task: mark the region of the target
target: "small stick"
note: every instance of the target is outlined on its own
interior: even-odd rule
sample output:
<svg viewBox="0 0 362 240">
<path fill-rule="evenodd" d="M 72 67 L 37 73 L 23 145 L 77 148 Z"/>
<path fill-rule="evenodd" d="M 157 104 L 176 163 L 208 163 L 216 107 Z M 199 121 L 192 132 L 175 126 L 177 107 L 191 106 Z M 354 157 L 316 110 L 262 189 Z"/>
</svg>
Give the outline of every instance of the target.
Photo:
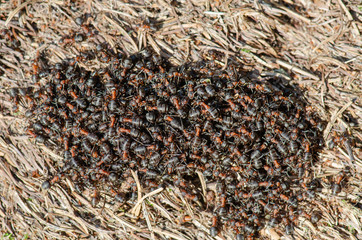
<svg viewBox="0 0 362 240">
<path fill-rule="evenodd" d="M 138 216 L 140 212 L 139 213 L 140 209 L 140 206 L 143 201 L 147 198 L 157 194 L 163 191 L 165 189 L 163 188 L 159 188 L 145 195 L 141 198 L 138 201 L 134 207 L 132 208 L 131 213 L 132 213 L 136 216 Z"/>
<path fill-rule="evenodd" d="M 352 24 L 352 26 L 354 31 L 354 35 L 359 36 L 360 34 L 360 33 L 357 26 L 355 22 L 352 22 L 354 19 L 353 18 L 353 17 L 345 5 L 342 1 L 343 0 L 338 0 L 338 2 L 339 4 L 346 14 L 347 17 L 350 22 L 351 20 Z"/>
<path fill-rule="evenodd" d="M 294 71 L 302 75 L 304 75 L 311 78 L 311 79 L 316 80 L 320 80 L 320 78 L 315 75 L 303 70 L 298 67 L 291 65 L 290 64 L 278 59 L 275 59 L 276 63 L 288 69 L 289 70 Z"/>
<path fill-rule="evenodd" d="M 136 183 L 137 187 L 137 192 L 138 194 L 137 199 L 138 201 L 136 205 L 132 208 L 131 213 L 136 216 L 139 216 L 140 212 L 140 202 L 141 204 L 143 200 L 141 191 L 142 191 L 140 183 L 138 178 L 137 173 L 132 170 L 131 171 L 132 175 Z"/>
<path fill-rule="evenodd" d="M 206 197 L 205 199 L 206 195 L 206 185 L 204 177 L 205 176 L 201 173 L 203 172 L 197 171 L 197 173 L 199 177 L 201 183 L 203 195 L 204 200 L 206 203 Z"/>
<path fill-rule="evenodd" d="M 352 105 L 353 101 L 351 101 L 349 102 L 342 107 L 339 111 L 332 115 L 331 119 L 328 124 L 324 132 L 324 139 L 328 139 L 327 138 L 333 125 L 336 120 L 346 109 Z"/>
<path fill-rule="evenodd" d="M 33 2 L 35 2 L 35 0 L 30 0 L 26 2 L 25 2 L 18 6 L 15 10 L 10 13 L 5 23 L 6 28 L 7 26 L 12 19 L 20 10 Z"/>
</svg>

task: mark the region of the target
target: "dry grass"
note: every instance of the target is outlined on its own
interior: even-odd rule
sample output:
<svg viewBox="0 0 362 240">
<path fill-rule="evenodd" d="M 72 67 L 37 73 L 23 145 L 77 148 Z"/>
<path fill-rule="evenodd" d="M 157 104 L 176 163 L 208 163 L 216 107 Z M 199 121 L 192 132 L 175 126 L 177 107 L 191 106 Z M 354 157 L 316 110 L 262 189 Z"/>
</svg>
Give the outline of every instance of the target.
<svg viewBox="0 0 362 240">
<path fill-rule="evenodd" d="M 38 51 L 47 50 L 52 63 L 74 55 L 80 50 L 93 48 L 99 42 L 107 42 L 113 47 L 131 53 L 150 45 L 158 52 L 169 57 L 176 65 L 188 61 L 196 61 L 207 55 L 209 49 L 224 53 L 226 65 L 228 56 L 235 56 L 246 69 L 269 75 L 281 75 L 302 87 L 308 100 L 316 111 L 329 123 L 324 136 L 327 141 L 331 139 L 331 131 L 347 132 L 352 144 L 324 150 L 320 155 L 320 161 L 315 166 L 314 176 L 322 180 L 324 189 L 309 207 L 310 211 L 320 211 L 323 217 L 316 226 L 301 217 L 295 239 L 362 239 L 362 158 L 361 149 L 362 133 L 361 129 L 362 63 L 362 6 L 360 1 L 333 0 L 225 1 L 190 0 L 184 1 L 153 0 L 145 1 L 77 1 L 72 5 L 77 10 L 71 11 L 72 1 L 2 0 L 0 6 L 0 28 L 10 28 L 21 43 L 18 49 L 8 47 L 4 38 L 0 39 L 0 197 L 0 218 L 1 236 L 6 239 L 212 239 L 208 234 L 210 215 L 206 212 L 198 212 L 183 198 L 178 189 L 168 189 L 147 194 L 139 188 L 138 205 L 131 211 L 110 203 L 107 193 L 101 193 L 106 200 L 98 204 L 98 208 L 91 208 L 89 194 L 78 195 L 74 190 L 70 180 L 47 191 L 41 191 L 40 185 L 49 174 L 56 170 L 51 166 L 59 160 L 59 156 L 43 146 L 36 145 L 24 133 L 25 123 L 22 110 L 13 113 L 6 90 L 11 87 L 31 85 L 31 63 Z M 95 40 L 64 46 L 57 44 L 61 36 L 80 29 L 73 20 L 84 13 L 92 13 L 89 21 L 100 31 Z M 331 196 L 329 181 L 339 172 L 347 166 L 352 170 L 343 181 L 343 191 L 337 196 Z M 260 238 L 271 239 L 288 238 L 278 229 L 264 229 Z M 141 23 L 147 18 L 151 18 L 155 23 L 154 27 L 148 28 Z M 216 239 L 232 239 L 228 232 L 222 232 Z M 191 222 L 181 223 L 186 215 L 191 217 Z"/>
</svg>

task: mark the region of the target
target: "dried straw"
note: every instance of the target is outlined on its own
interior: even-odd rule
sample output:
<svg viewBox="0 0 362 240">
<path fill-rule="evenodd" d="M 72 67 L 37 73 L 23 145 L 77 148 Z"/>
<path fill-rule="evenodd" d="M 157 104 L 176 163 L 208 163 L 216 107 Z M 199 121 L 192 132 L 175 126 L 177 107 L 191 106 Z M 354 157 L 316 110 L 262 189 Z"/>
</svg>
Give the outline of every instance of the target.
<svg viewBox="0 0 362 240">
<path fill-rule="evenodd" d="M 60 156 L 43 146 L 37 145 L 25 135 L 24 108 L 14 112 L 6 90 L 12 87 L 33 85 L 31 78 L 32 61 L 39 52 L 46 51 L 52 63 L 73 56 L 83 49 L 93 49 L 97 43 L 91 41 L 66 45 L 58 44 L 60 37 L 81 29 L 73 21 L 83 13 L 90 13 L 91 17 L 88 22 L 93 24 L 99 31 L 96 42 L 108 42 L 114 49 L 119 48 L 130 54 L 148 46 L 177 64 L 208 58 L 208 51 L 212 50 L 224 55 L 223 65 L 227 65 L 227 56 L 234 56 L 246 70 L 256 70 L 266 75 L 282 76 L 304 89 L 306 98 L 328 124 L 324 136 L 327 141 L 331 140 L 331 131 L 341 131 L 348 135 L 351 143 L 333 149 L 325 148 L 320 154 L 320 160 L 314 167 L 314 176 L 321 180 L 323 187 L 311 206 L 306 206 L 309 212 L 320 211 L 322 218 L 315 226 L 301 216 L 295 237 L 299 239 L 362 239 L 361 188 L 362 184 L 361 129 L 362 116 L 361 95 L 362 43 L 361 32 L 362 6 L 360 1 L 327 0 L 305 1 L 301 0 L 263 1 L 220 1 L 192 0 L 183 2 L 159 0 L 135 1 L 91 1 L 71 3 L 67 1 L 29 1 L 22 2 L 16 1 L 6 1 L 0 5 L 0 29 L 10 29 L 21 45 L 15 49 L 2 35 L 0 42 L 0 187 L 1 194 L 0 215 L 1 232 L 4 239 L 179 239 L 212 239 L 208 234 L 210 214 L 198 208 L 183 198 L 178 189 L 161 189 L 151 193 L 144 193 L 138 183 L 139 197 L 136 206 L 128 213 L 124 206 L 110 204 L 110 199 L 104 194 L 104 207 L 93 208 L 90 203 L 90 193 L 79 194 L 75 192 L 70 179 L 55 186 L 49 191 L 42 191 L 40 185 L 49 175 L 54 174 Z M 347 166 L 351 168 L 351 173 L 343 181 L 343 191 L 337 196 L 330 197 L 330 180 Z M 285 235 L 280 229 L 266 229 L 260 232 L 262 239 L 279 239 Z M 206 184 L 200 174 L 201 192 L 212 190 L 212 184 Z M 223 230 L 216 239 L 234 239 L 231 234 Z M 193 221 L 182 224 L 179 216 L 185 214 L 191 216 Z M 152 18 L 155 24 L 150 28 L 143 24 L 146 18 Z M 93 66 L 84 66 L 91 69 L 102 65 L 96 60 Z"/>
</svg>

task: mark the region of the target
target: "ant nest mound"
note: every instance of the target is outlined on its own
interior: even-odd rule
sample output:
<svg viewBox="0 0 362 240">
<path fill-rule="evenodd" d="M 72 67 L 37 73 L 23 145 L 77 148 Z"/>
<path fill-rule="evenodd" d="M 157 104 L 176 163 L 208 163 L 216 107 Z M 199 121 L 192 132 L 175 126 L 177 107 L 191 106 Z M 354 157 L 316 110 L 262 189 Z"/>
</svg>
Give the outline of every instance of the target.
<svg viewBox="0 0 362 240">
<path fill-rule="evenodd" d="M 97 54 L 83 52 L 79 56 L 54 65 L 36 69 L 33 78 L 42 82 L 38 88 L 12 89 L 10 93 L 15 102 L 21 101 L 27 108 L 26 116 L 29 121 L 28 133 L 38 142 L 46 144 L 54 149 L 62 148 L 63 159 L 58 166 L 58 172 L 41 186 L 46 189 L 66 177 L 73 181 L 77 192 L 81 193 L 86 189 L 92 189 L 96 192 L 106 191 L 112 195 L 114 200 L 123 204 L 125 209 L 131 209 L 137 200 L 137 185 L 131 172 L 136 172 L 142 188 L 148 192 L 169 186 L 176 187 L 195 209 L 213 213 L 210 235 L 216 236 L 222 228 L 232 229 L 237 239 L 257 236 L 259 230 L 266 226 L 283 226 L 287 234 L 291 234 L 299 216 L 307 217 L 313 222 L 318 221 L 318 216 L 304 211 L 302 203 L 314 198 L 320 186 L 310 171 L 317 152 L 323 144 L 321 136 L 324 124 L 293 88 L 281 79 L 256 77 L 251 74 L 243 72 L 237 64 L 231 63 L 224 69 L 214 60 L 188 64 L 178 67 L 172 66 L 168 61 L 147 49 L 128 57 L 105 50 Z M 97 70 L 86 70 L 81 67 L 96 58 L 107 66 Z M 92 204 L 96 206 L 101 196 L 94 194 Z M 204 179 L 207 188 L 201 187 L 200 176 Z"/>
</svg>

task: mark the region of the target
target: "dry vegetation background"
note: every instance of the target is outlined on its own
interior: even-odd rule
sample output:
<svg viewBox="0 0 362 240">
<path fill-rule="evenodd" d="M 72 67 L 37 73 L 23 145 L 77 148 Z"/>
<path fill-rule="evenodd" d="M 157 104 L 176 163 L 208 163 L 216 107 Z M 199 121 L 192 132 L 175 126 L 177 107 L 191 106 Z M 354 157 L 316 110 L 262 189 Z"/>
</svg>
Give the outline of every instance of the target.
<svg viewBox="0 0 362 240">
<path fill-rule="evenodd" d="M 314 176 L 323 182 L 323 190 L 309 206 L 310 211 L 321 211 L 322 218 L 316 226 L 301 217 L 295 233 L 295 239 L 362 239 L 362 174 L 361 138 L 362 108 L 361 103 L 362 79 L 362 4 L 360 0 L 337 0 L 223 1 L 187 0 L 111 1 L 91 0 L 87 1 L 33 0 L 0 0 L 0 29 L 8 29 L 19 44 L 12 46 L 5 34 L 0 37 L 0 238 L 9 239 L 213 239 L 207 234 L 210 225 L 208 213 L 195 211 L 182 197 L 177 189 L 169 189 L 146 198 L 141 204 L 142 209 L 139 218 L 106 201 L 97 208 L 91 208 L 89 194 L 78 195 L 73 189 L 72 183 L 68 180 L 63 184 L 58 184 L 47 191 L 41 190 L 40 185 L 55 170 L 52 166 L 60 157 L 42 145 L 38 145 L 24 133 L 25 125 L 23 108 L 14 113 L 7 90 L 12 87 L 32 85 L 31 74 L 31 64 L 38 51 L 46 51 L 52 62 L 58 62 L 77 53 L 83 49 L 91 49 L 101 42 L 107 42 L 113 47 L 132 53 L 149 45 L 162 55 L 170 57 L 174 64 L 181 64 L 187 61 L 196 61 L 208 56 L 208 50 L 216 50 L 225 56 L 223 63 L 227 64 L 227 56 L 235 56 L 246 69 L 268 75 L 281 75 L 305 90 L 305 96 L 314 108 L 328 124 L 324 136 L 327 141 L 331 139 L 331 131 L 337 131 L 348 136 L 348 144 L 340 145 L 332 149 L 325 147 L 315 168 Z M 66 45 L 59 44 L 60 37 L 82 30 L 73 20 L 86 13 L 90 14 L 88 21 L 98 29 L 99 35 L 92 40 Z M 330 181 L 347 166 L 352 170 L 342 180 L 343 190 L 338 196 L 331 196 Z M 261 239 L 289 239 L 278 229 L 266 229 L 261 232 Z M 229 233 L 223 231 L 216 239 L 234 239 Z M 184 215 L 191 215 L 191 221 L 181 224 Z M 151 27 L 144 24 L 147 19 L 151 20 Z"/>
</svg>

